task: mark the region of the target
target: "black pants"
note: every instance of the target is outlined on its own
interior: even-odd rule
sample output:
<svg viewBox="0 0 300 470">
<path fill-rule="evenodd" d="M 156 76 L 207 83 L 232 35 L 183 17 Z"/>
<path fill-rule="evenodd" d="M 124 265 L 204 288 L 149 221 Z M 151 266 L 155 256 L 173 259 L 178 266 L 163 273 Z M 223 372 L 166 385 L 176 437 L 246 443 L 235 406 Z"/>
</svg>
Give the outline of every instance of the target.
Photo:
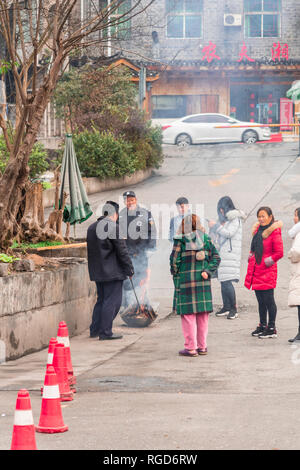
<svg viewBox="0 0 300 470">
<path fill-rule="evenodd" d="M 229 281 L 222 281 L 221 284 L 221 291 L 223 303 L 223 307 L 227 310 L 231 310 L 236 309 L 236 296 L 234 287 L 231 280 L 227 280 Z"/>
<path fill-rule="evenodd" d="M 97 290 L 97 301 L 94 307 L 92 318 L 92 322 L 90 326 L 90 332 L 91 336 L 97 335 L 106 336 L 112 336 L 112 324 L 120 308 L 122 301 L 122 289 L 123 281 L 111 281 L 107 282 L 96 282 Z"/>
<path fill-rule="evenodd" d="M 277 308 L 274 297 L 274 289 L 267 290 L 255 290 L 255 292 L 258 302 L 259 309 L 260 323 L 263 327 L 268 325 L 271 328 L 275 328 L 275 323 L 277 311 Z M 267 316 L 269 316 L 269 320 L 267 323 Z"/>
</svg>

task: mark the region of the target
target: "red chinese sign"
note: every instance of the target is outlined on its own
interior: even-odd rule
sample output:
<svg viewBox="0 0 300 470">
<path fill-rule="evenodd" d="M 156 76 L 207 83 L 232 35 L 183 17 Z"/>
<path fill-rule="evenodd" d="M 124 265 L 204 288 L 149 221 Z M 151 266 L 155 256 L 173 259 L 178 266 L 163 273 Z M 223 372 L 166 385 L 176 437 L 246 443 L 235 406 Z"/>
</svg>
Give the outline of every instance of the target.
<svg viewBox="0 0 300 470">
<path fill-rule="evenodd" d="M 208 63 L 212 62 L 213 58 L 214 59 L 220 60 L 220 58 L 216 53 L 216 45 L 210 41 L 208 46 L 205 46 L 202 51 L 204 54 L 202 58 L 202 60 L 207 60 Z"/>
<path fill-rule="evenodd" d="M 287 43 L 282 45 L 279 41 L 278 43 L 273 43 L 271 50 L 271 57 L 273 61 L 282 59 L 289 60 L 289 47 Z M 206 61 L 210 64 L 214 59 L 221 60 L 220 56 L 217 53 L 217 46 L 211 41 L 209 41 L 209 45 L 203 47 L 202 51 L 203 55 L 201 60 Z M 239 54 L 239 58 L 236 62 L 241 62 L 245 60 L 249 62 L 256 62 L 248 53 L 248 49 L 244 41 L 241 49 Z"/>
<path fill-rule="evenodd" d="M 242 49 L 240 53 L 240 57 L 238 61 L 239 62 L 241 62 L 245 57 L 248 61 L 252 62 L 255 62 L 255 60 L 251 58 L 247 55 L 247 47 L 244 41 Z"/>
<path fill-rule="evenodd" d="M 289 131 L 293 129 L 292 127 L 286 125 L 293 122 L 293 101 L 287 98 L 281 98 L 280 101 L 280 124 L 281 130 L 285 130 Z"/>
<path fill-rule="evenodd" d="M 278 59 L 279 60 L 282 58 L 288 60 L 289 56 L 289 49 L 288 44 L 285 44 L 282 46 L 279 41 L 278 43 L 273 43 L 273 46 L 271 51 L 272 53 L 272 60 Z"/>
</svg>

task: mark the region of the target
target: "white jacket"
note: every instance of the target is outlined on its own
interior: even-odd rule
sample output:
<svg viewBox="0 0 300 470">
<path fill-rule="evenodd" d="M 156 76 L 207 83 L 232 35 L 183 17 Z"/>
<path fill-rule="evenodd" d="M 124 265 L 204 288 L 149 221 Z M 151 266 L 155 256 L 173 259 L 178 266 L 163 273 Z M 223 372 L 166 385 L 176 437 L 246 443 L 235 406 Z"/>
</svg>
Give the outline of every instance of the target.
<svg viewBox="0 0 300 470">
<path fill-rule="evenodd" d="M 221 258 L 221 262 L 218 269 L 218 280 L 221 282 L 229 280 L 239 280 L 240 276 L 241 251 L 242 247 L 242 222 L 246 215 L 241 210 L 235 209 L 230 211 L 226 215 L 227 219 L 228 219 L 224 225 L 219 227 L 216 232 L 218 237 L 217 242 L 217 247 Z"/>
<path fill-rule="evenodd" d="M 288 305 L 291 307 L 300 306 L 300 223 L 298 223 L 289 231 L 289 235 L 294 239 L 292 246 L 288 254 L 288 256 L 291 262 L 291 267 L 292 277 L 290 281 L 289 288 L 288 301 Z"/>
</svg>

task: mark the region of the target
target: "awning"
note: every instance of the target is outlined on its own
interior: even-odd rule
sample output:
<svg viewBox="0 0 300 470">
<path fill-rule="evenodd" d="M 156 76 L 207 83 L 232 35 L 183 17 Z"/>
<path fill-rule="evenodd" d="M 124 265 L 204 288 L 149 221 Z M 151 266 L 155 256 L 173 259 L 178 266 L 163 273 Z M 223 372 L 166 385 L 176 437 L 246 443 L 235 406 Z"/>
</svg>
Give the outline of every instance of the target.
<svg viewBox="0 0 300 470">
<path fill-rule="evenodd" d="M 299 100 L 300 100 L 300 80 L 298 80 L 294 82 L 291 88 L 286 92 L 286 96 L 294 101 Z"/>
</svg>

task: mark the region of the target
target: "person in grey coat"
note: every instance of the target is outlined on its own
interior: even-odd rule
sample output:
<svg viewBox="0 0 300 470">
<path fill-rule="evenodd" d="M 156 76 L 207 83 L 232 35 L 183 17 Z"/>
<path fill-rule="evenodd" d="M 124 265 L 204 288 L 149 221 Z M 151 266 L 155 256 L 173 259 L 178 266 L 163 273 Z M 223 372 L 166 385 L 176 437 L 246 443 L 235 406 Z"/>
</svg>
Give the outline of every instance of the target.
<svg viewBox="0 0 300 470">
<path fill-rule="evenodd" d="M 226 196 L 220 199 L 217 206 L 218 218 L 218 222 L 210 221 L 209 226 L 215 237 L 216 241 L 216 245 L 221 258 L 221 262 L 218 269 L 218 279 L 221 285 L 221 291 L 223 303 L 223 307 L 216 313 L 217 317 L 227 315 L 227 319 L 234 319 L 238 317 L 236 302 L 236 296 L 233 282 L 238 282 L 240 278 L 240 271 L 242 240 L 242 223 L 246 216 L 243 211 L 236 209 L 230 197 Z"/>
</svg>

